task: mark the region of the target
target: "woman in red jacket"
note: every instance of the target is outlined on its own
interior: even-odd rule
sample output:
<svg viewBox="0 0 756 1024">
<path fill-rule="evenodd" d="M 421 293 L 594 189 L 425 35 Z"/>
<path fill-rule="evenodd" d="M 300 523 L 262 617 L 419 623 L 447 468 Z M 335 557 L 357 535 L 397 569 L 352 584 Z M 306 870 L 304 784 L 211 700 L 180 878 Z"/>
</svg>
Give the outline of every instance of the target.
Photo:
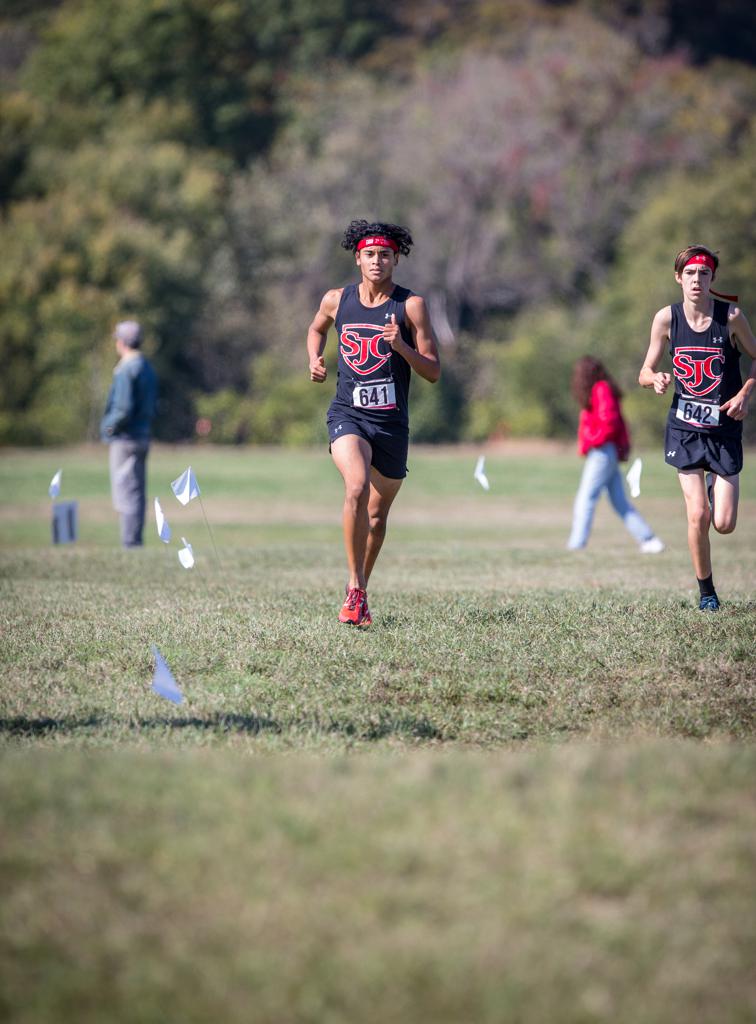
<svg viewBox="0 0 756 1024">
<path fill-rule="evenodd" d="M 578 435 L 578 447 L 581 454 L 587 457 L 574 506 L 572 531 L 567 545 L 572 551 L 586 546 L 590 533 L 596 505 L 602 491 L 606 489 L 613 508 L 637 542 L 642 553 L 660 553 L 665 546 L 627 498 L 618 463 L 627 459 L 630 448 L 629 434 L 620 409 L 621 391 L 599 360 L 586 355 L 575 364 L 572 381 L 572 392 L 581 407 Z"/>
</svg>

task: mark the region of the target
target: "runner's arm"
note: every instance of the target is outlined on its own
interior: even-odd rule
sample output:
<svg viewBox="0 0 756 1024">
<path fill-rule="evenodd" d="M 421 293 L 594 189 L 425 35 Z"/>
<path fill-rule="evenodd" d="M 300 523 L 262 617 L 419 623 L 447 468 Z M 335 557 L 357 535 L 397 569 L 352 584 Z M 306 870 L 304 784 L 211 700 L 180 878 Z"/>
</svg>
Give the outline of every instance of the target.
<svg viewBox="0 0 756 1024">
<path fill-rule="evenodd" d="M 405 303 L 405 313 L 415 344 L 415 349 L 408 345 L 401 336 L 400 329 L 393 315 L 391 323 L 384 328 L 384 336 L 394 350 L 401 355 L 420 376 L 432 383 L 436 383 L 440 377 L 441 371 L 439 355 L 432 333 L 429 315 L 424 300 L 419 296 L 411 296 Z"/>
<path fill-rule="evenodd" d="M 656 394 L 663 395 L 668 388 L 672 380 L 671 374 L 664 372 L 657 372 L 657 367 L 663 356 L 666 345 L 669 339 L 669 333 L 671 326 L 671 307 L 667 306 L 657 312 L 652 323 L 650 341 L 647 353 L 639 375 L 639 384 L 645 388 L 653 388 Z"/>
<path fill-rule="evenodd" d="M 749 374 L 739 392 L 720 406 L 720 410 L 726 411 L 729 417 L 736 420 L 743 420 L 747 414 L 752 393 L 756 384 L 756 341 L 743 311 L 736 306 L 729 318 L 730 333 L 739 349 L 752 358 Z"/>
<path fill-rule="evenodd" d="M 332 289 L 326 293 L 315 316 L 308 329 L 307 338 L 307 349 L 311 381 L 321 383 L 327 379 L 327 371 L 323 357 L 328 331 L 334 323 L 342 289 Z"/>
</svg>

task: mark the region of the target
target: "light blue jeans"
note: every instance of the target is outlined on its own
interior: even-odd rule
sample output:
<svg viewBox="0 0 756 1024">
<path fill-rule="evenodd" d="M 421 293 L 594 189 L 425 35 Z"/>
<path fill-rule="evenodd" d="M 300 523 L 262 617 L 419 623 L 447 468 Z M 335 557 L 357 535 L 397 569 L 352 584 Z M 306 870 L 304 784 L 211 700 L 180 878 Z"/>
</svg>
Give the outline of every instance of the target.
<svg viewBox="0 0 756 1024">
<path fill-rule="evenodd" d="M 619 466 L 616 446 L 610 442 L 588 452 L 574 505 L 572 531 L 567 545 L 568 549 L 579 549 L 586 545 L 590 534 L 596 505 L 603 489 L 606 489 L 613 508 L 628 530 L 639 544 L 654 536 L 654 532 L 627 498 Z"/>
</svg>

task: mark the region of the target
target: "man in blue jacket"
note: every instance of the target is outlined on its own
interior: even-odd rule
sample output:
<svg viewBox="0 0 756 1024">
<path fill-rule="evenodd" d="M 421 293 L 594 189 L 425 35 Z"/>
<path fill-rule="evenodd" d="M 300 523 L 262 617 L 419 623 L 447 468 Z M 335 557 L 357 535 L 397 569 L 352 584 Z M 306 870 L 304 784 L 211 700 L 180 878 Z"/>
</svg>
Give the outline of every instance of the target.
<svg viewBox="0 0 756 1024">
<path fill-rule="evenodd" d="M 121 543 L 126 549 L 142 546 L 146 499 L 146 463 L 157 396 L 157 379 L 154 371 L 140 350 L 143 336 L 141 326 L 135 321 L 122 321 L 116 325 L 114 332 L 116 349 L 120 359 L 114 370 L 113 379 L 101 424 L 101 437 L 109 446 L 109 461 L 113 504 L 120 517 Z"/>
</svg>

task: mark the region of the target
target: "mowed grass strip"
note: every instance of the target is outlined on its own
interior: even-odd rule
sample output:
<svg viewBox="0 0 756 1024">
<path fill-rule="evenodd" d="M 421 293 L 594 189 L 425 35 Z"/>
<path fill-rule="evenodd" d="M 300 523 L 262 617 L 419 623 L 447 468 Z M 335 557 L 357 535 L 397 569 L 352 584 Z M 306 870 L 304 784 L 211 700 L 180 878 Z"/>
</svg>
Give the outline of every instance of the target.
<svg viewBox="0 0 756 1024">
<path fill-rule="evenodd" d="M 196 463 L 209 514 L 218 513 L 219 570 L 197 503 L 184 510 L 170 496 L 164 503 L 177 537 L 185 530 L 194 544 L 198 567 L 187 573 L 177 564 L 177 544 L 161 545 L 150 522 L 144 551 L 119 552 L 114 514 L 98 527 L 112 537 L 53 549 L 44 533 L 38 544 L 0 550 L 0 742 L 43 744 L 227 745 L 257 749 L 313 748 L 328 752 L 379 745 L 454 745 L 490 747 L 576 738 L 633 735 L 752 738 L 756 729 L 756 677 L 753 634 L 756 515 L 746 487 L 737 534 L 714 538 L 716 577 L 725 606 L 717 616 L 699 614 L 685 542 L 681 498 L 664 496 L 665 469 L 649 459 L 648 480 L 658 528 L 669 544 L 662 556 L 642 557 L 604 502 L 588 550 L 577 555 L 563 550 L 578 462 L 556 453 L 491 457 L 491 479 L 512 483 L 512 493 L 485 495 L 472 480 L 470 452 L 417 452 L 370 589 L 375 627 L 362 633 L 335 621 L 346 573 L 339 526 L 340 484 L 323 453 L 157 451 L 152 470 L 167 482 L 189 461 Z M 91 451 L 7 456 L 4 515 L 12 527 L 25 510 L 35 530 L 46 529 L 47 506 L 35 514 L 29 472 L 38 491 L 47 484 L 47 464 L 66 463 L 64 483 L 89 482 L 90 499 L 106 502 L 107 472 Z M 162 651 L 188 698 L 179 709 L 150 693 L 152 643 Z M 302 493 L 300 481 L 322 479 L 324 492 Z M 229 497 L 238 477 L 240 496 Z"/>
<path fill-rule="evenodd" d="M 209 597 L 195 579 L 191 590 L 171 596 L 166 587 L 116 575 L 108 580 L 19 586 L 2 611 L 0 742 L 43 744 L 229 745 L 270 749 L 310 748 L 331 752 L 383 744 L 493 746 L 593 737 L 640 735 L 752 738 L 756 732 L 756 683 L 753 670 L 753 602 L 733 600 L 718 616 L 701 615 L 686 597 L 630 596 L 616 592 L 524 591 L 515 597 L 495 592 L 386 594 L 378 603 L 374 628 L 360 632 L 335 621 L 338 594 L 289 590 L 245 596 L 237 589 L 234 603 L 220 584 Z M 186 704 L 174 706 L 151 692 L 151 643 L 157 644 L 186 694 Z"/>
<path fill-rule="evenodd" d="M 244 547 L 254 538 L 257 525 L 338 525 L 343 485 L 324 444 L 321 450 L 153 446 L 148 462 L 148 494 L 159 497 L 174 527 L 204 526 L 198 502 L 180 508 L 170 490 L 170 482 L 191 463 L 197 475 L 208 515 L 230 543 Z M 561 548 L 569 531 L 572 504 L 583 463 L 571 444 L 492 446 L 487 452 L 486 470 L 492 491 L 486 495 L 472 477 L 477 455 L 483 449 L 410 447 L 409 473 L 392 512 L 392 522 L 421 524 L 433 534 L 448 525 L 508 529 L 517 536 L 530 525 L 551 521 L 558 528 Z M 0 546 L 49 546 L 50 499 L 46 496 L 50 480 L 57 468 L 63 469 L 61 500 L 79 500 L 81 543 L 112 548 L 118 545 L 117 519 L 111 507 L 105 445 L 71 449 L 9 450 L 0 453 Z M 676 475 L 663 461 L 661 450 L 643 453 L 642 496 L 637 505 L 660 533 L 668 533 L 664 501 L 672 501 L 674 510 L 683 507 Z M 745 503 L 756 500 L 756 452 L 747 452 L 740 492 Z M 153 528 L 146 535 L 148 545 L 160 545 Z M 607 509 L 605 499 L 598 518 Z"/>
<path fill-rule="evenodd" d="M 664 1024 L 752 1020 L 756 1007 L 756 911 L 753 882 L 756 861 L 755 749 L 751 746 L 658 741 L 631 746 L 569 745 L 510 753 L 406 752 L 398 756 L 229 758 L 225 752 L 6 751 L 0 760 L 0 1015 L 19 1024 L 182 1021 L 379 1023 L 387 1021 L 498 1022 L 503 1020 Z"/>
</svg>

